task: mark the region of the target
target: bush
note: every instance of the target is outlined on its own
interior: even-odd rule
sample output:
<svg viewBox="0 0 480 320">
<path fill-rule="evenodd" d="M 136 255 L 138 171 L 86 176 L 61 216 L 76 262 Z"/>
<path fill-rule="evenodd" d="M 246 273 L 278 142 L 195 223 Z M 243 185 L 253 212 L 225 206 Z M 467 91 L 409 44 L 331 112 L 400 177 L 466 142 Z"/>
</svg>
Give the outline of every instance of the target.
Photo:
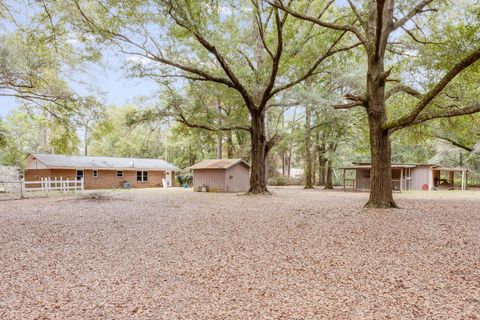
<svg viewBox="0 0 480 320">
<path fill-rule="evenodd" d="M 270 184 L 268 185 L 277 186 L 285 186 L 287 183 L 287 178 L 283 176 L 277 176 L 270 178 L 268 182 Z"/>
<path fill-rule="evenodd" d="M 182 174 L 178 174 L 176 177 L 178 182 L 180 186 L 184 186 L 186 184 L 190 186 L 193 182 L 193 177 L 191 173 L 184 173 Z"/>
</svg>

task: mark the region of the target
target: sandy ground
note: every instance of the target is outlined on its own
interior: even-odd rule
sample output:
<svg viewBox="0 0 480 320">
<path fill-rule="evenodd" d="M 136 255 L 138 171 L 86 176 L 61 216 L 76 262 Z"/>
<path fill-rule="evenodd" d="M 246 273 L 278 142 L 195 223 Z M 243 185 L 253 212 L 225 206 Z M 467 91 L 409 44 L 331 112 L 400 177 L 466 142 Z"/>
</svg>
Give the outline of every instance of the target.
<svg viewBox="0 0 480 320">
<path fill-rule="evenodd" d="M 297 188 L 275 188 L 273 197 L 250 197 L 231 194 L 207 194 L 178 189 L 133 190 L 129 192 L 114 192 L 99 198 L 57 197 L 0 202 L 0 319 L 311 319 L 480 319 L 480 192 L 449 192 L 409 193 L 396 196 L 401 210 L 366 210 L 361 207 L 368 195 L 363 193 L 326 192 L 319 190 L 308 191 Z"/>
</svg>

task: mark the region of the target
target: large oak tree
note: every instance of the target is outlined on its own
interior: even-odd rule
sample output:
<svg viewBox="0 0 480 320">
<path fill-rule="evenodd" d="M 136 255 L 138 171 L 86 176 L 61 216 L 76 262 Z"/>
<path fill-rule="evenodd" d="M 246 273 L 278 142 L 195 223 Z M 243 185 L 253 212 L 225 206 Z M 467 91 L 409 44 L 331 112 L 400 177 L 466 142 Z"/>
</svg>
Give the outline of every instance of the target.
<svg viewBox="0 0 480 320">
<path fill-rule="evenodd" d="M 392 196 L 391 155 L 390 135 L 397 130 L 439 118 L 452 117 L 475 113 L 480 111 L 478 100 L 474 101 L 467 99 L 452 104 L 445 101 L 446 87 L 480 59 L 480 52 L 478 28 L 478 15 L 469 18 L 463 17 L 469 31 L 462 34 L 463 48 L 458 48 L 458 38 L 450 38 L 443 33 L 450 26 L 457 26 L 459 21 L 450 21 L 454 9 L 447 7 L 458 5 L 452 2 L 445 6 L 441 1 L 429 0 L 413 1 L 377 0 L 355 1 L 347 0 L 345 10 L 348 14 L 341 17 L 324 13 L 335 8 L 335 1 L 301 1 L 290 3 L 278 0 L 271 1 L 272 5 L 303 21 L 315 24 L 323 28 L 343 31 L 355 38 L 362 44 L 364 56 L 367 66 L 365 77 L 365 92 L 360 94 L 350 93 L 346 95 L 347 103 L 335 107 L 339 109 L 364 108 L 368 116 L 372 162 L 370 196 L 367 207 L 382 208 L 397 207 Z M 422 78 L 421 69 L 434 70 L 436 77 L 430 81 L 425 88 L 412 87 L 402 82 L 401 73 L 397 72 L 401 79 L 393 77 L 396 65 L 401 57 L 420 50 L 428 50 L 432 49 L 438 55 L 449 56 L 449 63 L 440 63 L 436 66 L 425 65 L 418 67 L 417 77 Z M 399 93 L 411 95 L 416 100 L 398 112 L 389 112 L 386 101 Z M 463 12 L 472 12 L 473 3 L 465 8 L 461 8 Z M 445 24 L 443 28 L 435 28 L 435 24 Z M 438 59 L 432 54 L 430 64 Z M 443 11 L 448 11 L 449 14 L 442 15 Z M 394 84 L 387 88 L 389 82 Z"/>
<path fill-rule="evenodd" d="M 330 56 L 359 45 L 354 41 L 345 41 L 343 31 L 321 30 L 289 18 L 289 14 L 258 0 L 244 1 L 224 0 L 220 1 L 167 0 L 145 1 L 91 1 L 71 0 L 60 3 L 53 2 L 56 6 L 55 12 L 64 12 L 73 29 L 80 34 L 79 38 L 95 41 L 114 45 L 122 52 L 143 62 L 156 64 L 157 68 L 151 70 L 156 78 L 177 79 L 175 86 L 181 87 L 186 81 L 209 82 L 226 87 L 236 92 L 243 100 L 242 107 L 247 108 L 249 115 L 248 129 L 251 139 L 251 162 L 250 193 L 256 194 L 267 193 L 266 161 L 270 151 L 280 137 L 276 134 L 268 135 L 266 128 L 266 115 L 269 103 L 276 96 L 320 72 L 322 64 L 327 63 Z"/>
</svg>

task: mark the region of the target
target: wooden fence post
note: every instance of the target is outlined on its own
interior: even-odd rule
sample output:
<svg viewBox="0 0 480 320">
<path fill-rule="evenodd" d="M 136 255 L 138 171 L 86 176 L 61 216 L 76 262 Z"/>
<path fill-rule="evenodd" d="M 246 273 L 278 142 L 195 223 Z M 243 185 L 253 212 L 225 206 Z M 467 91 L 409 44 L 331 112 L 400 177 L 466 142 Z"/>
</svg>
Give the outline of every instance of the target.
<svg viewBox="0 0 480 320">
<path fill-rule="evenodd" d="M 52 178 L 48 177 L 46 179 L 46 194 L 48 198 L 49 196 L 49 194 L 51 186 L 51 179 Z"/>
<path fill-rule="evenodd" d="M 23 199 L 24 199 L 24 195 L 23 195 L 25 184 L 24 186 L 25 181 L 24 178 L 22 178 L 20 184 L 20 198 Z"/>
</svg>

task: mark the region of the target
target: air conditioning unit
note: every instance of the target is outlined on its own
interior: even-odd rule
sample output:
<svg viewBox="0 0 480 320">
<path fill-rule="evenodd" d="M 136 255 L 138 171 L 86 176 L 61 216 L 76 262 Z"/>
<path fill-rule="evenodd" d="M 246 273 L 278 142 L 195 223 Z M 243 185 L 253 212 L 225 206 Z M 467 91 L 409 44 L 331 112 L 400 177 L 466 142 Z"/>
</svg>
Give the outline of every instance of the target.
<svg viewBox="0 0 480 320">
<path fill-rule="evenodd" d="M 132 183 L 130 182 L 125 181 L 124 183 L 123 181 L 123 189 L 131 189 L 132 187 Z"/>
</svg>

